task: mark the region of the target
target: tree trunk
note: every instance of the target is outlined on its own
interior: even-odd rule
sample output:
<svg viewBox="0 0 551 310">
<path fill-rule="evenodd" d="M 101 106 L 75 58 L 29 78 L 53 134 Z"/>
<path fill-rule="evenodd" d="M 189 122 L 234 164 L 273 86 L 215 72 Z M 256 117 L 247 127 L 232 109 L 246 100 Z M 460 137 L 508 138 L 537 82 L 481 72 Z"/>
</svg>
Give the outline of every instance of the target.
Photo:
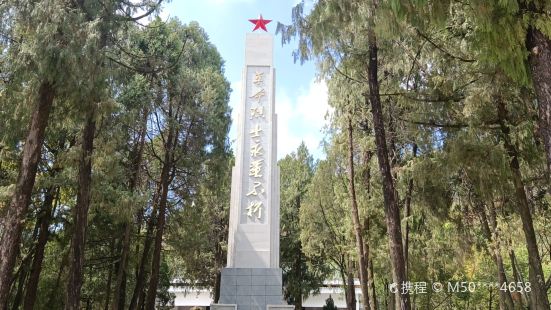
<svg viewBox="0 0 551 310">
<path fill-rule="evenodd" d="M 356 300 L 355 287 L 354 278 L 353 265 L 353 261 L 349 260 L 347 264 L 346 279 L 347 283 L 346 288 L 346 294 L 347 308 L 350 310 L 356 310 L 356 305 L 357 301 Z"/>
<path fill-rule="evenodd" d="M 369 297 L 371 310 L 377 310 L 378 308 L 376 291 L 375 284 L 373 268 L 373 260 L 370 253 L 368 244 L 366 244 L 366 250 L 365 248 L 366 254 L 367 265 L 368 287 L 368 295 Z"/>
<path fill-rule="evenodd" d="M 528 58 L 530 66 L 533 85 L 538 103 L 539 125 L 539 130 L 543 140 L 546 153 L 547 169 L 548 182 L 550 181 L 549 177 L 551 174 L 551 65 L 551 40 L 544 35 L 540 30 L 533 26 L 529 26 L 527 34 L 527 39 L 526 43 L 529 54 Z"/>
<path fill-rule="evenodd" d="M 530 206 L 525 190 L 519 163 L 518 152 L 516 148 L 512 143 L 510 137 L 510 129 L 505 122 L 507 118 L 507 113 L 505 105 L 503 101 L 498 101 L 498 117 L 505 149 L 510 159 L 509 166 L 510 166 L 515 193 L 517 200 L 517 208 L 521 218 L 528 253 L 529 269 L 529 280 L 531 284 L 530 303 L 532 308 L 536 310 L 549 310 L 550 308 L 542 266 L 536 238 Z"/>
<path fill-rule="evenodd" d="M 221 271 L 226 264 L 226 254 L 223 250 L 221 244 L 225 242 L 227 243 L 226 237 L 227 235 L 226 229 L 222 229 L 220 233 L 217 234 L 218 238 L 215 247 L 216 249 L 215 254 L 215 258 L 217 269 L 215 282 L 214 293 L 214 303 L 218 303 L 220 297 L 221 289 L 220 284 L 221 286 Z"/>
<path fill-rule="evenodd" d="M 407 192 L 405 200 L 405 214 L 406 222 L 405 226 L 404 249 L 404 255 L 406 277 L 408 275 L 409 265 L 409 239 L 410 227 L 409 222 L 410 222 L 409 218 L 411 214 L 411 204 L 413 189 L 413 177 L 409 179 L 408 184 Z M 413 154 L 413 158 L 415 158 L 417 154 L 418 147 L 414 142 L 412 152 Z"/>
<path fill-rule="evenodd" d="M 363 229 L 365 234 L 364 243 L 364 254 L 367 264 L 367 275 L 368 295 L 370 302 L 370 306 L 372 310 L 377 310 L 378 307 L 375 288 L 375 284 L 372 261 L 372 256 L 370 251 L 369 240 L 369 235 L 370 227 L 369 223 L 370 219 L 369 214 L 364 217 Z M 363 180 L 366 190 L 368 197 L 371 197 L 371 188 L 370 184 L 371 178 L 370 164 L 373 153 L 371 150 L 367 150 L 364 155 L 364 165 L 366 165 L 366 168 L 363 174 Z"/>
<path fill-rule="evenodd" d="M 395 295 L 397 294 L 392 293 L 389 288 L 390 283 L 385 279 L 384 281 L 385 285 L 385 289 L 386 297 L 385 296 L 386 309 L 391 310 L 395 310 L 397 309 L 395 303 L 396 305 L 396 300 Z"/>
<path fill-rule="evenodd" d="M 494 236 L 494 240 L 490 239 L 490 242 L 494 242 L 494 254 L 495 260 L 498 270 L 498 281 L 501 285 L 508 282 L 502 256 L 501 249 L 501 243 L 499 235 L 499 231 L 497 225 L 497 215 L 495 210 L 495 206 L 489 206 L 489 214 L 490 216 L 489 221 L 492 231 L 492 235 Z M 500 300 L 500 309 L 505 310 L 512 309 L 516 309 L 512 299 L 511 294 L 508 290 L 499 290 Z"/>
<path fill-rule="evenodd" d="M 221 272 L 219 269 L 216 273 L 214 287 L 213 301 L 215 304 L 218 303 L 220 297 L 221 283 Z"/>
<path fill-rule="evenodd" d="M 44 199 L 41 210 L 38 216 L 39 226 L 39 234 L 36 246 L 34 252 L 33 260 L 29 277 L 26 287 L 23 309 L 26 310 L 32 310 L 36 301 L 38 285 L 42 269 L 42 265 L 44 258 L 45 248 L 49 238 L 49 229 L 50 223 L 59 202 L 60 188 L 58 187 L 50 187 L 45 190 Z M 51 150 L 54 160 L 52 167 L 49 173 L 51 178 L 55 178 L 62 170 L 57 164 L 57 160 L 59 152 L 64 150 L 66 140 L 64 136 L 59 140 L 58 149 Z"/>
<path fill-rule="evenodd" d="M 368 289 L 370 304 L 372 310 L 376 310 L 378 309 L 373 268 L 373 259 L 371 254 L 368 240 L 369 238 L 370 225 L 369 224 L 370 218 L 367 214 L 364 220 L 364 230 L 365 234 L 364 245 L 364 255 L 366 259 L 367 263 Z M 372 150 L 367 150 L 364 155 L 364 163 L 366 166 L 363 176 L 363 180 L 366 190 L 368 197 L 371 197 L 371 188 L 370 184 L 371 178 L 371 173 L 370 164 L 373 154 Z"/>
<path fill-rule="evenodd" d="M 147 221 L 147 225 L 143 251 L 138 268 L 136 278 L 136 283 L 130 303 L 129 308 L 130 310 L 134 310 L 139 309 L 138 305 L 142 302 L 141 298 L 143 290 L 145 285 L 146 271 L 146 267 L 148 263 L 149 252 L 151 247 L 152 241 L 152 236 L 154 227 L 155 215 L 157 211 L 158 198 L 160 194 L 160 190 L 161 186 L 158 186 L 157 190 L 154 196 L 152 201 L 153 209 L 149 221 Z"/>
<path fill-rule="evenodd" d="M 165 196 L 165 192 L 168 193 L 168 182 L 163 182 L 162 188 L 162 195 L 160 199 L 159 207 L 157 217 L 157 227 L 155 235 L 154 244 L 151 263 L 151 271 L 148 288 L 146 296 L 145 309 L 149 310 L 153 310 L 155 307 L 155 303 L 159 278 L 160 265 L 162 244 L 162 238 L 164 230 L 166 211 L 167 197 Z"/>
<path fill-rule="evenodd" d="M 126 299 L 126 282 L 128 271 L 128 261 L 130 250 L 130 239 L 132 232 L 132 222 L 130 221 L 124 224 L 124 230 L 122 242 L 122 247 L 120 255 L 120 262 L 117 271 L 114 293 L 114 300 L 112 308 L 114 310 L 121 310 L 125 309 Z M 145 143 L 145 138 L 148 114 L 147 109 L 144 109 L 142 122 L 140 128 L 138 142 L 132 152 L 131 157 L 132 162 L 130 179 L 129 182 L 129 192 L 134 193 L 137 187 L 140 173 Z"/>
<path fill-rule="evenodd" d="M 371 168 L 370 166 L 371 160 L 373 156 L 373 151 L 369 150 L 366 150 L 364 154 L 364 161 L 365 169 L 363 173 L 363 178 L 364 186 L 365 186 L 368 198 L 369 200 L 371 197 L 371 188 L 370 184 L 371 178 Z"/>
<path fill-rule="evenodd" d="M 105 299 L 104 310 L 109 310 L 111 294 L 111 290 L 113 274 L 113 270 L 115 267 L 110 264 L 108 270 L 107 281 L 105 289 L 105 295 L 106 295 Z M 110 256 L 113 257 L 115 253 L 115 238 L 111 238 L 110 247 Z"/>
<path fill-rule="evenodd" d="M 31 261 L 33 254 L 32 249 L 23 259 L 19 268 L 15 275 L 14 279 L 12 279 L 12 285 L 16 285 L 14 284 L 17 283 L 17 287 L 15 295 L 12 302 L 12 310 L 17 310 L 21 306 L 22 298 L 23 300 L 24 286 L 29 272 Z M 32 240 L 36 240 L 38 233 L 38 222 L 37 222 L 34 230 Z M 6 305 L 6 309 L 8 308 Z"/>
<path fill-rule="evenodd" d="M 95 118 L 95 107 L 90 107 L 90 111 L 88 111 L 82 137 L 82 148 L 79 162 L 78 185 L 77 201 L 73 211 L 73 233 L 71 241 L 71 253 L 69 262 L 70 266 L 67 287 L 65 310 L 79 310 L 81 288 L 83 283 L 85 248 L 88 214 L 91 198 L 92 164 L 93 144 L 96 127 Z"/>
<path fill-rule="evenodd" d="M 509 257 L 510 259 L 513 272 L 514 281 L 516 282 L 520 282 L 524 283 L 524 279 L 522 275 L 519 270 L 514 250 L 511 248 L 509 252 Z M 517 301 L 523 308 L 524 306 L 524 302 L 529 303 L 530 298 L 529 293 L 524 290 L 523 289 L 521 298 L 517 298 L 517 300 L 515 300 L 515 304 Z"/>
<path fill-rule="evenodd" d="M 303 275 L 302 262 L 302 253 L 300 240 L 299 239 L 299 244 L 297 248 L 296 249 L 296 255 L 294 263 L 295 275 L 298 279 L 302 279 Z M 303 299 L 302 292 L 302 288 L 300 289 L 295 291 L 294 302 L 295 310 L 302 310 L 302 305 Z M 300 209 L 301 203 L 301 196 L 299 195 L 300 196 L 296 196 L 296 203 L 297 209 Z"/>
<path fill-rule="evenodd" d="M 480 216 L 481 223 L 483 232 L 488 242 L 490 249 L 489 253 L 493 258 L 497 268 L 498 274 L 498 282 L 500 286 L 504 283 L 508 283 L 501 253 L 501 248 L 499 238 L 499 233 L 497 227 L 497 218 L 494 206 L 489 207 L 489 212 L 490 218 L 488 219 L 486 212 L 486 208 L 484 204 L 480 202 L 477 202 L 477 210 Z M 503 310 L 514 309 L 514 304 L 510 292 L 507 290 L 499 290 L 499 295 L 500 299 L 499 301 L 500 309 Z"/>
<path fill-rule="evenodd" d="M 42 263 L 44 259 L 45 246 L 46 246 L 49 236 L 49 225 L 55 208 L 54 203 L 55 196 L 58 195 L 59 188 L 48 188 L 45 193 L 41 212 L 39 218 L 40 225 L 39 234 L 32 263 L 30 275 L 27 283 L 23 310 L 32 310 L 36 300 L 37 290 L 42 267 Z"/>
<path fill-rule="evenodd" d="M 165 147 L 165 155 L 160 179 L 161 193 L 159 201 L 159 205 L 157 219 L 157 226 L 155 238 L 155 242 L 153 251 L 151 269 L 151 273 L 145 306 L 145 310 L 154 310 L 159 278 L 161 256 L 162 242 L 166 218 L 166 212 L 170 180 L 170 172 L 172 168 L 173 149 L 177 135 L 173 125 L 169 125 L 169 131 Z"/>
<path fill-rule="evenodd" d="M 349 150 L 348 154 L 349 174 L 349 187 L 351 203 L 351 212 L 358 254 L 358 259 L 360 282 L 362 293 L 362 302 L 364 306 L 364 309 L 370 309 L 369 296 L 367 283 L 368 279 L 366 267 L 367 267 L 367 263 L 365 256 L 364 244 L 359 216 L 358 207 L 356 197 L 354 179 L 355 178 L 354 165 L 353 131 L 351 118 L 348 118 L 348 136 Z"/>
<path fill-rule="evenodd" d="M 8 299 L 9 292 L 12 274 L 20 245 L 21 235 L 36 176 L 39 161 L 46 128 L 52 107 L 55 94 L 54 88 L 52 84 L 48 82 L 42 82 L 39 88 L 38 94 L 37 103 L 33 110 L 29 131 L 22 152 L 22 160 L 14 193 L 11 199 L 9 207 L 2 223 L 4 228 L 0 240 L 0 305 L 5 305 Z"/>
<path fill-rule="evenodd" d="M 132 223 L 125 223 L 123 230 L 123 236 L 121 242 L 121 247 L 119 259 L 119 263 L 116 269 L 116 276 L 112 307 L 113 310 L 124 309 L 126 301 L 126 283 L 127 273 L 128 259 L 130 248 L 130 239 L 132 228 Z"/>
<path fill-rule="evenodd" d="M 368 72 L 369 94 L 365 99 L 371 103 L 371 110 L 373 117 L 373 126 L 375 137 L 379 167 L 382 178 L 385 210 L 385 215 L 392 267 L 392 271 L 394 284 L 399 286 L 407 282 L 405 266 L 403 246 L 400 217 L 400 210 L 391 172 L 385 134 L 385 130 L 379 90 L 378 71 L 378 50 L 375 33 L 373 28 L 374 24 L 374 6 L 373 3 L 369 15 L 370 24 L 368 32 L 368 46 L 369 62 L 367 70 Z M 408 294 L 402 294 L 400 289 L 396 295 L 399 301 L 398 309 L 405 310 L 410 310 L 410 300 Z"/>
<path fill-rule="evenodd" d="M 368 276 L 370 280 L 368 284 L 370 288 L 368 288 L 370 293 L 369 298 L 372 298 L 373 302 L 372 305 L 375 310 L 379 309 L 379 305 L 377 302 L 377 292 L 375 289 L 375 274 L 373 271 L 373 258 L 371 257 L 368 262 L 367 267 L 367 276 Z"/>
<path fill-rule="evenodd" d="M 396 148 L 396 131 L 395 126 L 394 115 L 393 102 L 387 98 L 386 103 L 387 101 L 388 119 L 388 134 L 387 138 L 388 142 L 388 154 L 390 162 L 391 171 L 398 166 L 398 152 Z M 397 178 L 397 173 L 395 170 L 392 177 L 395 179 Z"/>
</svg>

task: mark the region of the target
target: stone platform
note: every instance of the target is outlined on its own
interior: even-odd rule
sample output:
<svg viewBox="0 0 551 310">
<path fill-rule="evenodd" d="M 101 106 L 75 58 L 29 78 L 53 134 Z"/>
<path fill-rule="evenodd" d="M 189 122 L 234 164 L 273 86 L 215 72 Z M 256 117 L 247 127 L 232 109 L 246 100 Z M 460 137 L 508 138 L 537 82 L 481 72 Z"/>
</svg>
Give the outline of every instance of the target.
<svg viewBox="0 0 551 310">
<path fill-rule="evenodd" d="M 223 268 L 221 275 L 221 287 L 219 303 L 211 305 L 211 310 L 229 310 L 237 308 L 237 310 L 254 310 L 279 309 L 283 307 L 287 309 L 295 308 L 287 305 L 283 298 L 282 285 L 282 270 L 279 268 Z"/>
</svg>

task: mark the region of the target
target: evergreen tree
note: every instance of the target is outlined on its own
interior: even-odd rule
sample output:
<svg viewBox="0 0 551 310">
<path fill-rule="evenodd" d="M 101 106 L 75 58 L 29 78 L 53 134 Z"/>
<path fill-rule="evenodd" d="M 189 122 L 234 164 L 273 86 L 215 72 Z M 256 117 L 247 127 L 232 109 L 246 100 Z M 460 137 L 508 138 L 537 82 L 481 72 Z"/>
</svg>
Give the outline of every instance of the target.
<svg viewBox="0 0 551 310">
<path fill-rule="evenodd" d="M 294 304 L 296 310 L 302 309 L 302 301 L 314 290 L 320 287 L 327 274 L 326 268 L 316 260 L 316 257 L 308 257 L 304 254 L 302 242 L 300 238 L 301 232 L 301 226 L 299 220 L 299 215 L 304 203 L 305 195 L 313 174 L 314 161 L 303 142 L 296 151 L 279 161 L 281 172 L 281 244 L 281 266 L 283 273 L 285 298 L 289 303 Z"/>
</svg>

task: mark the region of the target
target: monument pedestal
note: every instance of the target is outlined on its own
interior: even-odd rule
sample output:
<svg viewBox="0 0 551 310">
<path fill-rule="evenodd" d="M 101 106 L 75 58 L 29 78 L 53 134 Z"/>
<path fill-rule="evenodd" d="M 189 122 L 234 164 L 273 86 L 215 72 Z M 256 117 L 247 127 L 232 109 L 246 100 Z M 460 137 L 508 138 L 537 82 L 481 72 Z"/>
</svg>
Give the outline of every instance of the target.
<svg viewBox="0 0 551 310">
<path fill-rule="evenodd" d="M 236 306 L 238 310 L 265 310 L 269 308 L 275 309 L 284 306 L 286 310 L 294 307 L 287 306 L 283 298 L 282 287 L 282 270 L 279 268 L 223 268 L 221 276 L 221 286 L 219 304 L 213 304 L 210 309 L 217 310 L 229 310 L 227 306 Z"/>
</svg>

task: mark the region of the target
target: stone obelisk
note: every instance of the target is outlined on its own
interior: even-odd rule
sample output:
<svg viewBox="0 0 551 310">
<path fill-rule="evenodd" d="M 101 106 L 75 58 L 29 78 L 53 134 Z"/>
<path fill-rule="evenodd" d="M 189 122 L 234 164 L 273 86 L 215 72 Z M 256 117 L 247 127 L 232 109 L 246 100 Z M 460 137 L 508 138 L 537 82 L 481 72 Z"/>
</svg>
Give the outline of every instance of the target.
<svg viewBox="0 0 551 310">
<path fill-rule="evenodd" d="M 242 97 L 238 110 L 236 160 L 232 175 L 227 266 L 222 271 L 219 303 L 212 305 L 214 309 L 261 310 L 285 307 L 282 291 L 282 272 L 279 266 L 279 197 L 280 193 L 279 170 L 277 163 L 277 120 L 275 112 L 275 70 L 273 66 L 273 35 L 266 33 L 253 33 L 246 33 L 245 52 L 245 64 L 242 75 Z M 265 25 L 268 21 L 261 18 L 257 20 L 251 20 L 255 25 L 255 30 L 259 28 L 266 30 Z"/>
</svg>

